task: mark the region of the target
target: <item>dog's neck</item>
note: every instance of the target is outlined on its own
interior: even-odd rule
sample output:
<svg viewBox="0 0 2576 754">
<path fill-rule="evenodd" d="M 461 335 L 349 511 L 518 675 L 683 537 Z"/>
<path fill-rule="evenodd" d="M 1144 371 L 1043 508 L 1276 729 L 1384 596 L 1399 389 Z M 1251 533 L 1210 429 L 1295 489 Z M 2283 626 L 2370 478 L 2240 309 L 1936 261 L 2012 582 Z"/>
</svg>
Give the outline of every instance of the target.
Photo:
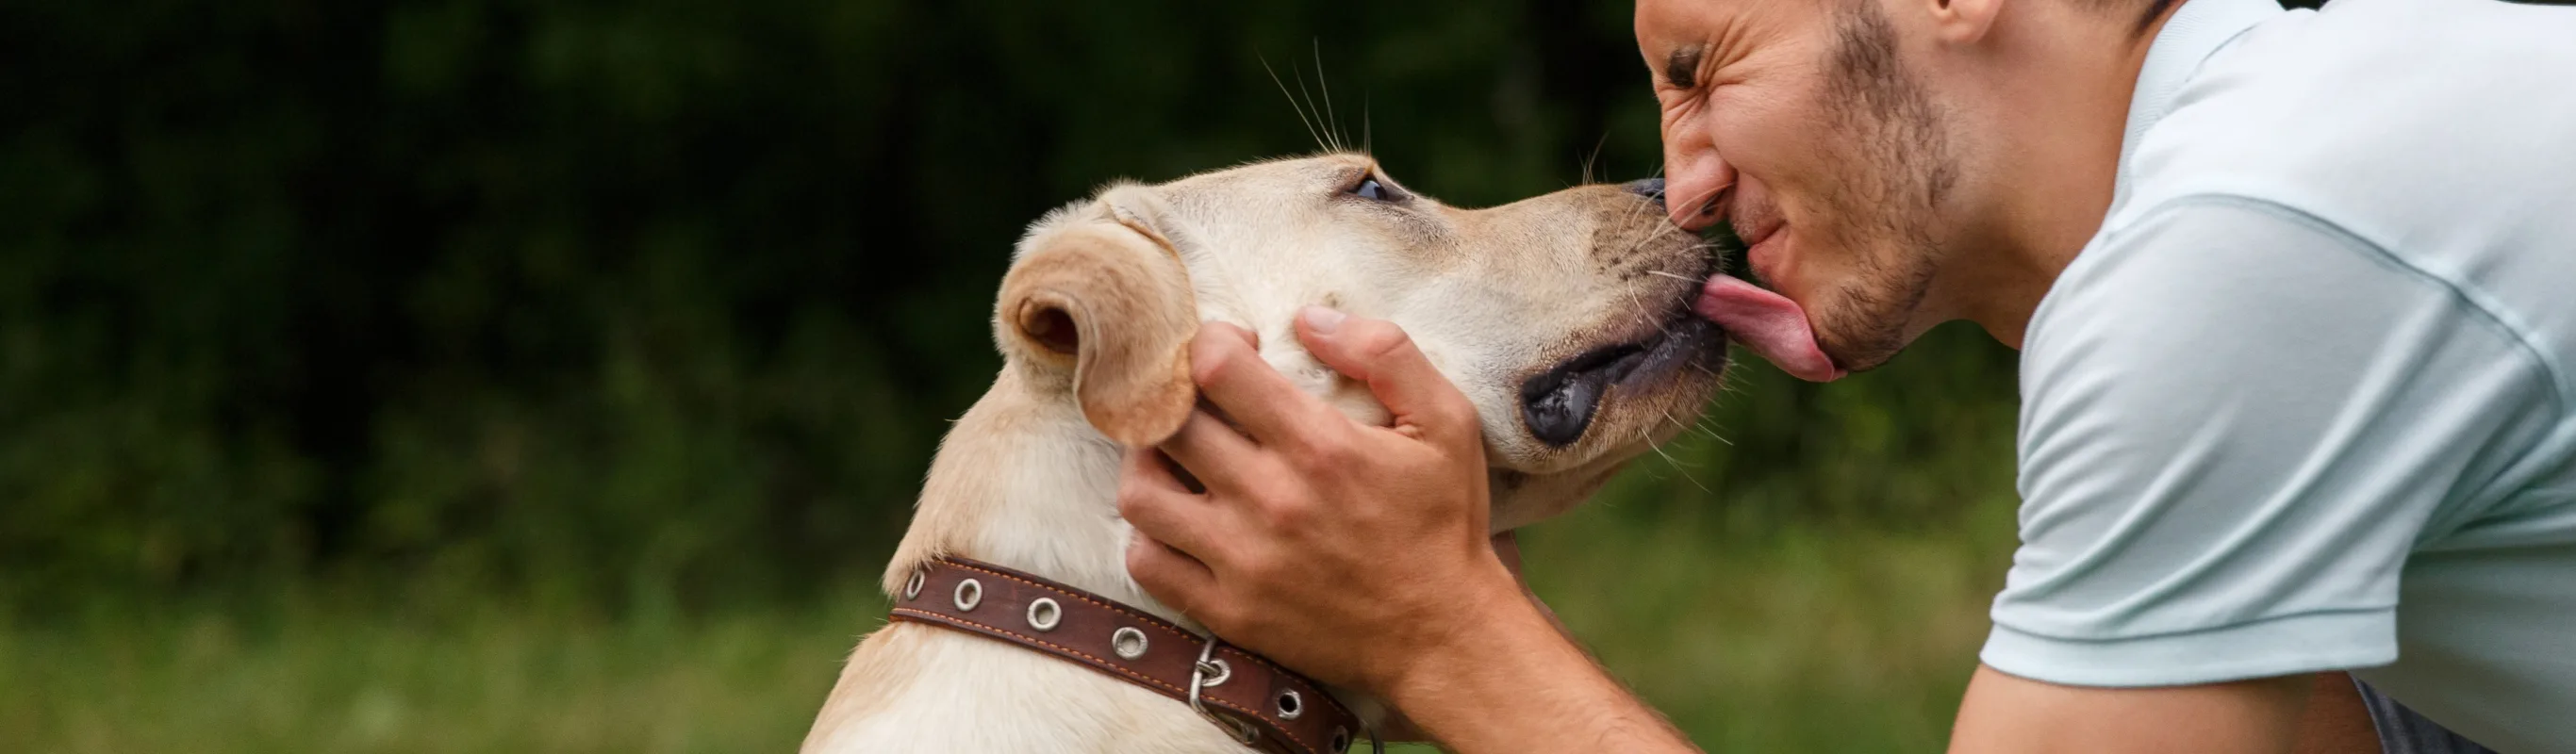
<svg viewBox="0 0 2576 754">
<path fill-rule="evenodd" d="M 944 555 L 968 557 L 1041 575 L 1195 628 L 1195 624 L 1144 593 L 1125 572 L 1125 554 L 1132 530 L 1117 514 L 1116 494 L 1122 449 L 1095 431 L 1052 377 L 1014 364 L 1006 366 L 992 388 L 954 425 L 934 459 L 913 520 L 884 578 L 888 593 L 894 593 L 922 561 Z"/>
</svg>

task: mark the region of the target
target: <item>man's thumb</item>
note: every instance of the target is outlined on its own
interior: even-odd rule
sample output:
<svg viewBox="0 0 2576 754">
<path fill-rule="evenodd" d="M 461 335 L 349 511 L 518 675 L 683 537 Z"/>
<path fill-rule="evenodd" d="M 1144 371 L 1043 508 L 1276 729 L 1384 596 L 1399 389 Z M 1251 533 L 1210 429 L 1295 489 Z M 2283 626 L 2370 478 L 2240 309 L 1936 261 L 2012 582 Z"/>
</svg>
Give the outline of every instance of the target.
<svg viewBox="0 0 2576 754">
<path fill-rule="evenodd" d="M 1320 361 L 1344 375 L 1367 384 L 1377 399 L 1394 415 L 1396 426 L 1412 425 L 1436 433 L 1475 432 L 1473 405 L 1429 361 L 1407 333 L 1390 321 L 1352 316 L 1327 307 L 1309 306 L 1298 313 L 1299 339 Z"/>
</svg>

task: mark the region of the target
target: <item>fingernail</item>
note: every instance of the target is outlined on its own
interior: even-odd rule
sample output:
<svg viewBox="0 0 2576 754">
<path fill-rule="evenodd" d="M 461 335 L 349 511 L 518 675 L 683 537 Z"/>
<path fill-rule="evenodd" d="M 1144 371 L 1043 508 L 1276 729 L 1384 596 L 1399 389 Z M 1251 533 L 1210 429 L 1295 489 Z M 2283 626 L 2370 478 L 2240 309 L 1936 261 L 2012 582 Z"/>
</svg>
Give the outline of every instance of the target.
<svg viewBox="0 0 2576 754">
<path fill-rule="evenodd" d="M 1345 313 L 1327 307 L 1310 305 L 1302 309 L 1300 315 L 1305 321 L 1310 330 L 1317 334 L 1330 335 L 1348 318 Z"/>
</svg>

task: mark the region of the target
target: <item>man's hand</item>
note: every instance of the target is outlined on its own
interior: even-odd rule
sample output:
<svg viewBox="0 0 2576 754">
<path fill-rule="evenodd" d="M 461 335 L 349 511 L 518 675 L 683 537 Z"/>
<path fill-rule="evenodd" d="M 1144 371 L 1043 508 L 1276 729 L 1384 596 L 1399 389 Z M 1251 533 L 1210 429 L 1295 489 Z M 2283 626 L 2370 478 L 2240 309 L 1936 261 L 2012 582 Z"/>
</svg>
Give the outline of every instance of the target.
<svg viewBox="0 0 2576 754">
<path fill-rule="evenodd" d="M 1384 693 L 1418 662 L 1454 643 L 1453 635 L 1521 594 L 1488 540 L 1487 470 L 1474 408 L 1393 324 L 1311 307 L 1298 318 L 1299 338 L 1325 364 L 1368 385 L 1393 416 L 1390 427 L 1363 426 L 1301 391 L 1259 357 L 1250 334 L 1231 325 L 1209 324 L 1191 346 L 1191 367 L 1202 396 L 1234 423 L 1200 410 L 1160 449 L 1204 485 L 1205 494 L 1192 494 L 1151 450 L 1129 453 L 1120 494 L 1121 512 L 1143 536 L 1129 549 L 1129 571 L 1146 589 L 1222 636 L 1323 680 Z"/>
<path fill-rule="evenodd" d="M 1573 646 L 1523 591 L 1490 542 L 1486 463 L 1474 408 L 1393 324 L 1310 307 L 1298 318 L 1298 337 L 1323 363 L 1366 384 L 1392 415 L 1391 427 L 1362 426 L 1300 390 L 1258 357 L 1251 334 L 1227 325 L 1207 325 L 1192 345 L 1191 365 L 1203 397 L 1234 424 L 1201 410 L 1161 450 L 1205 487 L 1195 494 L 1150 450 L 1131 451 L 1123 471 L 1119 509 L 1140 533 L 1127 558 L 1130 572 L 1147 590 L 1225 638 L 1327 682 L 1351 686 L 1388 700 L 1423 731 L 1459 752 L 1569 748 L 1633 751 L 1687 751 L 1688 745 Z"/>
</svg>

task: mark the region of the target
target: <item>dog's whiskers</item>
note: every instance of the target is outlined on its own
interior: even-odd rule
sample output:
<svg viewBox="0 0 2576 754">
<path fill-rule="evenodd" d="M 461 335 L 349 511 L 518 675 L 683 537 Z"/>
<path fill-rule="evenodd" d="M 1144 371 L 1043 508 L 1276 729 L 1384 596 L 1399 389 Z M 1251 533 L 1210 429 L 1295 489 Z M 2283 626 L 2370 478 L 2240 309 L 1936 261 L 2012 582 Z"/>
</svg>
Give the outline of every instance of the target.
<svg viewBox="0 0 2576 754">
<path fill-rule="evenodd" d="M 1649 233 L 1643 238 L 1630 244 L 1622 256 L 1632 255 L 1669 234 L 1678 231 L 1677 227 L 1668 224 Z M 1645 306 L 1636 296 L 1636 292 L 1632 289 L 1628 292 L 1632 305 L 1637 307 L 1638 316 L 1642 320 L 1648 321 L 1661 333 L 1669 337 L 1670 332 L 1661 321 L 1650 319 L 1655 315 L 1661 313 Z M 1687 277 L 1659 270 L 1647 270 L 1647 274 L 1658 274 L 1668 277 L 1689 281 Z"/>
<path fill-rule="evenodd" d="M 1704 416 L 1697 421 L 1693 423 L 1690 429 L 1706 435 L 1713 439 L 1731 446 L 1733 444 L 1722 436 L 1713 425 L 1711 420 Z"/>
<path fill-rule="evenodd" d="M 1654 202 L 1645 202 L 1632 207 L 1622 220 L 1622 225 L 1633 221 L 1649 207 L 1654 206 Z M 1652 180 L 1656 178 L 1660 178 L 1663 174 L 1664 167 L 1659 164 L 1646 180 Z"/>
<path fill-rule="evenodd" d="M 1692 428 L 1692 425 L 1683 421 L 1678 417 L 1674 415 L 1669 407 L 1659 409 L 1659 413 L 1665 421 L 1686 432 Z"/>
<path fill-rule="evenodd" d="M 1314 122 L 1300 105 L 1295 95 L 1290 93 L 1283 80 L 1279 79 L 1265 57 L 1260 59 L 1265 70 L 1288 101 L 1291 107 L 1316 143 L 1319 150 L 1328 148 L 1325 139 L 1317 130 Z"/>
<path fill-rule="evenodd" d="M 1328 151 L 1342 151 L 1339 136 L 1333 132 L 1333 124 L 1326 118 L 1325 108 L 1316 103 L 1302 76 L 1302 68 L 1292 66 L 1292 80 L 1299 82 L 1298 94 L 1304 97 L 1307 111 L 1313 116 L 1319 125 L 1322 133 L 1319 147 Z"/>
<path fill-rule="evenodd" d="M 1638 297 L 1637 293 L 1633 288 L 1626 291 L 1626 295 L 1630 298 L 1634 315 L 1638 321 L 1651 327 L 1664 337 L 1669 337 L 1672 333 L 1654 316 L 1660 312 L 1646 306 Z"/>
<path fill-rule="evenodd" d="M 1650 232 L 1643 238 L 1631 243 L 1623 254 L 1633 255 L 1647 246 L 1664 238 L 1681 232 L 1678 226 L 1667 223 L 1660 226 Z M 1631 209 L 1632 213 L 1642 210 Z M 1630 219 L 1634 219 L 1636 215 L 1632 214 Z"/>
<path fill-rule="evenodd" d="M 1594 168 L 1602 148 L 1605 144 L 1609 133 L 1606 129 L 1596 143 L 1594 149 L 1586 156 L 1582 163 L 1581 183 L 1588 184 L 1595 182 Z"/>
<path fill-rule="evenodd" d="M 1318 73 L 1318 86 L 1322 93 L 1322 105 L 1328 132 L 1333 136 L 1333 150 L 1338 151 L 1347 151 L 1347 140 L 1334 111 L 1329 89 L 1329 82 L 1321 62 L 1319 38 L 1310 38 L 1311 54 Z"/>
<path fill-rule="evenodd" d="M 1691 473 L 1689 465 L 1683 463 L 1661 447 L 1662 443 L 1656 443 L 1652 441 L 1650 432 L 1640 431 L 1644 433 L 1641 439 L 1646 440 L 1649 448 L 1653 450 L 1667 462 L 1675 471 L 1703 492 L 1713 494 L 1713 491 Z"/>
</svg>

